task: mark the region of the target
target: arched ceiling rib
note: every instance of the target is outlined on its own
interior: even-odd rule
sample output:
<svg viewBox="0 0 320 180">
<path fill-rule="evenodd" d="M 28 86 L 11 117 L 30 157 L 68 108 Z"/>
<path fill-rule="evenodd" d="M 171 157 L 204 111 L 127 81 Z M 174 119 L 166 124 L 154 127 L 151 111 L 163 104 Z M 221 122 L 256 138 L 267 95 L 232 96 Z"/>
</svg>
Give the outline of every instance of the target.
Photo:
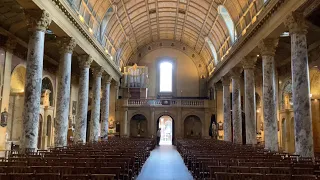
<svg viewBox="0 0 320 180">
<path fill-rule="evenodd" d="M 263 5 L 263 0 L 78 0 L 80 4 L 79 12 L 87 10 L 92 14 L 91 27 L 94 31 L 98 28 L 109 7 L 115 7 L 115 12 L 111 17 L 107 25 L 106 35 L 106 47 L 113 47 L 108 51 L 113 57 L 121 51 L 119 58 L 121 60 L 120 65 L 125 65 L 132 54 L 142 47 L 150 43 L 160 40 L 170 40 L 179 41 L 193 48 L 206 61 L 205 63 L 213 69 L 213 56 L 208 45 L 205 40 L 206 36 L 210 39 L 217 51 L 218 56 L 221 58 L 224 54 L 232 45 L 229 37 L 229 33 L 225 23 L 219 14 L 218 9 L 219 5 L 225 6 L 234 22 L 238 35 L 241 35 L 242 31 L 250 24 L 253 18 Z"/>
</svg>

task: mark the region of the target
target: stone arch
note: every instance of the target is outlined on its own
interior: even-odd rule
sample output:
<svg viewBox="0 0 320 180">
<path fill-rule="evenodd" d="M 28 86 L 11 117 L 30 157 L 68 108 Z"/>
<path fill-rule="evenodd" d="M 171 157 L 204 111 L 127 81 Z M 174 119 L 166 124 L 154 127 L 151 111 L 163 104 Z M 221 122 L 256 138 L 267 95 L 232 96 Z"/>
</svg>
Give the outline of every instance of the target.
<svg viewBox="0 0 320 180">
<path fill-rule="evenodd" d="M 172 144 L 175 144 L 176 143 L 175 139 L 176 135 L 176 132 L 178 132 L 178 126 L 177 128 L 176 123 L 179 121 L 176 119 L 176 115 L 172 113 L 166 111 L 164 112 L 160 112 L 160 113 L 156 115 L 155 123 L 156 121 L 156 123 L 154 127 L 155 133 L 159 127 L 159 121 L 161 117 L 165 116 L 169 116 L 172 120 Z"/>
<path fill-rule="evenodd" d="M 280 99 L 281 105 L 281 109 L 292 109 L 292 81 L 290 77 L 288 77 L 281 85 L 280 91 L 280 95 L 281 101 Z"/>
<path fill-rule="evenodd" d="M 192 60 L 196 67 L 198 71 L 199 78 L 203 76 L 208 78 L 209 73 L 206 67 L 207 67 L 205 61 L 194 49 L 183 43 L 178 41 L 166 40 L 160 40 L 162 41 L 158 41 L 150 43 L 140 48 L 138 53 L 132 54 L 124 65 L 124 66 L 128 64 L 130 62 L 135 62 L 138 64 L 140 59 L 143 59 L 144 56 L 152 52 L 153 51 L 164 48 L 169 48 L 177 50 L 185 54 Z M 174 46 L 171 46 L 173 42 Z M 159 43 L 160 44 L 162 45 L 160 47 Z"/>
<path fill-rule="evenodd" d="M 166 116 L 165 115 L 169 116 L 174 120 L 176 120 L 176 115 L 172 113 L 168 112 L 161 112 L 155 116 L 156 118 L 154 119 L 158 119 L 162 116 Z"/>
<path fill-rule="evenodd" d="M 187 138 L 201 138 L 203 134 L 202 128 L 203 124 L 200 117 L 196 115 L 190 115 L 185 118 L 184 119 L 184 124 L 183 122 L 184 130 L 184 137 Z"/>
<path fill-rule="evenodd" d="M 132 113 L 131 114 L 128 118 L 130 120 L 136 115 L 140 114 L 146 117 L 147 121 L 148 120 L 148 116 L 145 112 L 141 111 L 137 110 L 139 111 L 136 111 Z"/>
<path fill-rule="evenodd" d="M 10 89 L 11 92 L 16 93 L 24 93 L 25 84 L 26 72 L 26 68 L 25 64 L 18 64 L 13 70 L 11 74 Z"/>
<path fill-rule="evenodd" d="M 26 68 L 25 64 L 21 63 L 14 67 L 14 68 L 11 73 L 10 82 L 10 93 L 8 101 L 9 99 L 8 107 L 3 107 L 7 109 L 8 115 L 8 122 L 12 122 L 8 125 L 8 129 L 10 129 L 10 133 L 8 134 L 12 140 L 18 140 L 22 137 L 23 119 L 24 96 L 25 85 L 26 73 Z"/>
<path fill-rule="evenodd" d="M 160 116 L 158 120 L 157 118 L 157 129 L 160 128 L 161 128 L 161 138 L 159 143 L 168 145 L 169 144 L 173 144 L 175 142 L 174 139 L 174 135 L 175 131 L 174 129 L 175 125 L 174 120 L 171 116 L 167 115 L 162 115 L 164 116 Z"/>
<path fill-rule="evenodd" d="M 191 115 L 197 116 L 200 120 L 202 124 L 204 124 L 204 120 L 200 117 L 202 117 L 202 114 L 199 112 L 191 112 L 186 114 L 182 117 L 183 123 L 185 121 L 188 116 L 193 116 Z"/>
<path fill-rule="evenodd" d="M 147 137 L 148 135 L 148 126 L 147 117 L 142 114 L 136 114 L 130 118 L 130 137 Z"/>
</svg>

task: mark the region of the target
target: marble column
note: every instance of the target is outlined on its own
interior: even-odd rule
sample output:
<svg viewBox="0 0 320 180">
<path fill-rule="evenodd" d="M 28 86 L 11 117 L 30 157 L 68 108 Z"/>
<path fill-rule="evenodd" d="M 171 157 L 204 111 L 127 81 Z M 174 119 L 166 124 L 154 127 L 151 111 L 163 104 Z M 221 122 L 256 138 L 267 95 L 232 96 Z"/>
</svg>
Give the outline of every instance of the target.
<svg viewBox="0 0 320 180">
<path fill-rule="evenodd" d="M 310 94 L 310 81 L 309 77 L 308 54 L 308 50 L 306 37 L 307 31 L 307 27 L 302 13 L 298 12 L 294 12 L 288 16 L 285 25 L 289 28 L 291 39 L 291 60 L 292 78 L 293 106 L 294 112 L 295 134 L 295 153 L 303 157 L 314 157 L 313 132 L 312 125 L 311 106 L 309 94 Z"/>
<path fill-rule="evenodd" d="M 257 135 L 256 128 L 256 109 L 255 88 L 254 68 L 257 58 L 256 56 L 255 56 L 247 56 L 242 62 L 243 67 L 244 71 L 245 95 L 245 101 L 244 99 L 245 105 L 245 115 L 246 135 L 246 144 L 255 144 L 257 143 L 256 136 Z"/>
<path fill-rule="evenodd" d="M 242 118 L 241 103 L 240 82 L 241 72 L 241 68 L 236 67 L 231 70 L 232 89 L 232 111 L 233 131 L 233 143 L 240 144 L 242 144 Z"/>
<path fill-rule="evenodd" d="M 232 142 L 232 138 L 231 117 L 230 94 L 230 78 L 229 76 L 225 76 L 220 80 L 222 81 L 223 89 L 223 109 L 224 127 L 224 141 L 227 141 Z"/>
<path fill-rule="evenodd" d="M 112 78 L 112 77 L 106 74 L 104 74 L 102 78 L 102 89 L 101 108 L 101 134 L 102 140 L 107 140 L 108 138 L 108 133 L 109 125 L 108 121 L 109 117 L 109 110 L 110 92 L 110 86 Z"/>
<path fill-rule="evenodd" d="M 70 90 L 71 72 L 71 68 L 72 54 L 73 50 L 76 45 L 74 38 L 64 37 L 57 40 L 60 48 L 60 57 L 58 77 L 58 88 L 57 92 L 56 111 L 55 133 L 55 137 L 54 139 L 55 143 L 55 147 L 60 147 L 67 146 L 68 121 L 69 106 L 70 100 Z"/>
<path fill-rule="evenodd" d="M 278 44 L 278 39 L 265 39 L 260 42 L 259 47 L 262 56 L 263 82 L 263 105 L 264 127 L 265 149 L 272 151 L 278 151 L 278 133 L 276 108 L 277 106 L 276 101 L 275 69 L 275 64 L 274 59 L 276 48 Z"/>
<path fill-rule="evenodd" d="M 44 42 L 45 32 L 51 22 L 51 18 L 48 12 L 42 10 L 38 11 L 34 11 L 26 13 L 28 18 L 27 17 L 27 22 L 30 27 L 29 30 L 31 34 L 29 38 L 27 59 L 25 90 L 23 121 L 22 141 L 21 145 L 23 150 L 33 149 L 37 149 L 38 133 L 39 124 L 40 104 L 41 90 L 42 78 L 43 64 L 44 46 Z"/>
<path fill-rule="evenodd" d="M 86 142 L 87 124 L 88 101 L 89 95 L 89 69 L 92 62 L 92 57 L 88 55 L 82 55 L 81 57 L 80 55 L 78 59 L 79 63 L 79 82 L 78 103 L 78 109 L 75 126 L 75 142 L 79 142 L 84 143 Z"/>
<path fill-rule="evenodd" d="M 89 138 L 91 142 L 98 142 L 99 136 L 100 124 L 99 126 L 100 114 L 100 98 L 101 86 L 101 82 L 102 72 L 103 70 L 101 66 L 97 66 L 93 68 L 93 75 L 94 73 L 92 91 L 93 92 L 91 113 L 90 130 L 90 138 Z"/>
</svg>

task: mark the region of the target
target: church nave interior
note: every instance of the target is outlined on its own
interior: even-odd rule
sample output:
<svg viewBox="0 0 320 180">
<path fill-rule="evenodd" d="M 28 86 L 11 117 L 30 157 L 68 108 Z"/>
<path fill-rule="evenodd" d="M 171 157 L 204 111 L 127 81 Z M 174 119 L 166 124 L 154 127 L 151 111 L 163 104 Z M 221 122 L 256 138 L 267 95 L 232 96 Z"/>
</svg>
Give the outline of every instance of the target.
<svg viewBox="0 0 320 180">
<path fill-rule="evenodd" d="M 186 180 L 190 179 L 213 180 L 309 180 L 320 179 L 320 10 L 320 0 L 1 0 L 0 8 L 0 180 L 76 179 L 131 180 Z"/>
</svg>

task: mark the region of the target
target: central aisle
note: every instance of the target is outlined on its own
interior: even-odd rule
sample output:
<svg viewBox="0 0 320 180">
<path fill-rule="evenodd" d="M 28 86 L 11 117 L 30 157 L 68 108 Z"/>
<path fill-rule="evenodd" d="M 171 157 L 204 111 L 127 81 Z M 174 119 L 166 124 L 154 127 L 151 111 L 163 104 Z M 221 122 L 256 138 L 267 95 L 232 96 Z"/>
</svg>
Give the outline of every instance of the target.
<svg viewBox="0 0 320 180">
<path fill-rule="evenodd" d="M 137 180 L 192 180 L 193 178 L 192 176 L 185 165 L 182 158 L 174 146 L 170 145 L 163 145 L 159 147 L 158 147 L 152 151 L 150 156 L 145 163 Z"/>
</svg>

